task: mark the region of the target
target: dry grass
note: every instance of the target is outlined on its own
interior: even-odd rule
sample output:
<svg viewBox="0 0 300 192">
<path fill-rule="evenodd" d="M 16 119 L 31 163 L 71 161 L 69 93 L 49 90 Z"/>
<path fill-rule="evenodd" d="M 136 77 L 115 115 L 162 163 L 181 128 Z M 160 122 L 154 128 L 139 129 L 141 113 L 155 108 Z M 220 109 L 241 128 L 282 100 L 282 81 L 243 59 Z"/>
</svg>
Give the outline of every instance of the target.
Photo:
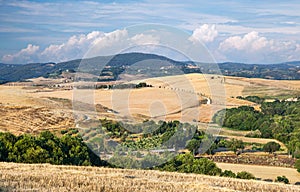
<svg viewBox="0 0 300 192">
<path fill-rule="evenodd" d="M 74 121 L 72 117 L 73 113 L 71 109 L 72 109 L 71 103 L 64 100 L 54 100 L 46 98 L 38 97 L 34 97 L 35 92 L 41 90 L 37 88 L 25 89 L 22 87 L 16 87 L 0 86 L 0 131 L 8 131 L 18 135 L 24 133 L 32 133 L 39 132 L 43 130 L 57 130 L 69 128 L 74 126 Z M 45 90 L 50 91 L 46 89 Z"/>
<path fill-rule="evenodd" d="M 9 131 L 18 134 L 25 133 L 23 132 L 30 133 L 39 132 L 43 130 L 55 130 L 64 129 L 72 127 L 74 123 L 72 119 L 68 116 L 71 116 L 61 111 L 50 110 L 44 107 L 36 107 L 6 106 L 0 104 L 0 129 L 4 131 Z M 13 129 L 9 129 L 9 127 L 13 127 Z"/>
<path fill-rule="evenodd" d="M 253 103 L 248 101 L 236 99 L 231 97 L 241 95 L 244 87 L 240 85 L 224 84 L 226 85 L 221 84 L 222 78 L 215 76 L 212 80 L 213 75 L 204 76 L 200 74 L 188 74 L 190 75 L 172 76 L 142 80 L 150 84 L 154 86 L 154 88 L 150 88 L 129 90 L 95 90 L 95 103 L 101 104 L 109 108 L 112 108 L 117 111 L 122 115 L 130 115 L 134 117 L 138 117 L 140 116 L 146 118 L 155 117 L 152 119 L 161 120 L 172 120 L 193 121 L 193 119 L 199 120 L 201 122 L 209 122 L 213 114 L 218 110 L 222 109 L 225 104 L 225 100 L 228 107 L 233 107 L 243 105 L 253 105 Z M 49 92 L 40 92 L 33 95 L 36 97 L 57 97 L 69 99 L 73 99 L 72 91 L 62 90 L 61 91 Z M 200 93 L 208 97 L 213 98 L 213 105 L 203 105 L 199 106 L 199 100 L 206 98 L 201 96 Z M 92 92 L 86 90 L 78 90 L 75 94 L 87 95 Z M 224 101 L 221 105 L 215 104 L 219 99 L 223 99 Z M 200 114 L 197 116 L 190 115 L 198 112 Z M 226 96 L 222 92 L 222 87 L 226 92 Z M 126 111 L 129 107 L 130 111 Z"/>
<path fill-rule="evenodd" d="M 247 135 L 250 131 L 235 130 L 223 127 L 221 127 L 217 124 L 210 124 L 210 128 L 211 128 L 213 133 L 218 133 L 219 136 L 227 137 L 234 136 L 245 137 L 245 135 Z M 203 123 L 199 123 L 199 124 L 198 128 L 203 131 L 205 131 L 207 128 L 207 124 Z"/>
<path fill-rule="evenodd" d="M 283 96 L 288 97 L 292 95 L 292 96 L 299 95 L 300 91 L 300 81 L 298 80 L 272 80 L 260 79 L 256 78 L 250 79 L 244 78 L 240 78 L 240 81 L 243 81 L 249 83 L 249 85 L 244 87 L 243 94 L 244 95 L 255 95 L 264 97 L 267 96 Z"/>
<path fill-rule="evenodd" d="M 278 176 L 285 176 L 289 179 L 290 183 L 296 184 L 294 183 L 299 182 L 300 182 L 300 173 L 298 173 L 296 169 L 290 168 L 278 167 L 270 166 L 250 165 L 240 164 L 220 163 L 216 163 L 218 167 L 219 167 L 224 170 L 231 170 L 236 173 L 238 172 L 245 171 L 249 172 L 255 175 L 255 177 L 263 179 L 270 179 L 274 181 L 277 177 Z"/>
<path fill-rule="evenodd" d="M 220 135 L 222 134 L 218 135 L 226 138 L 229 139 L 235 139 L 242 140 L 244 142 L 250 143 L 254 143 L 265 144 L 269 142 L 275 142 L 279 144 L 280 144 L 282 151 L 283 149 L 286 153 L 287 151 L 287 147 L 281 142 L 275 139 L 256 138 L 253 138 L 241 136 L 225 135 Z"/>
<path fill-rule="evenodd" d="M 114 191 L 123 192 L 132 191 L 130 192 L 143 191 L 149 192 L 156 191 L 164 191 L 173 192 L 178 191 L 182 192 L 195 191 L 253 191 L 257 192 L 264 191 L 272 191 L 277 192 L 282 191 L 300 191 L 299 187 L 291 185 L 287 185 L 275 183 L 268 183 L 260 181 L 253 181 L 205 176 L 203 175 L 175 173 L 140 170 L 129 170 L 102 168 L 67 166 L 57 166 L 45 164 L 32 165 L 26 164 L 4 163 L 0 163 L 0 186 L 11 191 L 101 191 L 110 192 Z"/>
</svg>

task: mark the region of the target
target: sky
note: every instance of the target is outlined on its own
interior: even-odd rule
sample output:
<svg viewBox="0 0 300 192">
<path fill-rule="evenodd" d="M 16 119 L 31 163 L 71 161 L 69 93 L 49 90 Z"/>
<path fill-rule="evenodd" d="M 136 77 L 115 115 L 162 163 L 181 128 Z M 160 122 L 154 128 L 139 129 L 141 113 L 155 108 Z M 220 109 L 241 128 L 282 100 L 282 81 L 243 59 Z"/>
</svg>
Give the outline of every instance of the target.
<svg viewBox="0 0 300 192">
<path fill-rule="evenodd" d="M 298 0 L 284 1 L 280 0 L 234 0 L 192 1 L 188 0 L 182 1 L 147 0 L 141 1 L 129 0 L 103 1 L 80 1 L 76 0 L 64 1 L 56 0 L 52 1 L 42 0 L 29 1 L 13 0 L 0 0 L 0 62 L 7 63 L 58 62 L 82 58 L 88 49 L 99 41 L 104 48 L 120 42 L 120 39 L 127 39 L 126 43 L 137 44 L 144 40 L 153 43 L 160 43 L 158 39 L 140 34 L 133 37 L 128 37 L 126 28 L 133 25 L 150 23 L 171 26 L 187 33 L 191 41 L 197 40 L 202 42 L 217 62 L 270 63 L 276 63 L 300 60 L 300 4 Z"/>
</svg>

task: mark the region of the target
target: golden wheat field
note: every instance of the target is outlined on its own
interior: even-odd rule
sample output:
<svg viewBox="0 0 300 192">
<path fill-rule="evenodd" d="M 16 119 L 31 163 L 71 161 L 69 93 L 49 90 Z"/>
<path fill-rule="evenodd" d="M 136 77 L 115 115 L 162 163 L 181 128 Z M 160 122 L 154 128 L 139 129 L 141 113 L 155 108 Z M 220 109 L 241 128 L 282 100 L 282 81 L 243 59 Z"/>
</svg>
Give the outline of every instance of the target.
<svg viewBox="0 0 300 192">
<path fill-rule="evenodd" d="M 293 185 L 286 185 L 278 183 L 269 183 L 261 181 L 214 177 L 202 175 L 177 173 L 143 170 L 112 169 L 106 168 L 67 166 L 58 166 L 46 164 L 26 164 L 4 163 L 0 163 L 0 186 L 3 191 L 79 191 L 88 191 L 123 192 L 132 191 L 130 192 L 145 191 L 187 192 L 206 191 L 218 191 L 222 192 L 229 191 L 251 191 L 256 192 L 269 191 L 271 192 L 300 191 L 300 187 Z"/>
<path fill-rule="evenodd" d="M 252 79 L 236 77 L 222 77 L 214 75 L 188 74 L 189 75 L 171 76 L 141 80 L 154 86 L 152 88 L 148 88 L 128 90 L 97 90 L 93 91 L 94 100 L 88 100 L 94 104 L 98 104 L 108 109 L 113 109 L 123 115 L 128 115 L 140 120 L 151 118 L 155 120 L 172 120 L 209 122 L 216 111 L 226 107 L 228 108 L 235 107 L 242 105 L 249 105 L 258 108 L 260 107 L 251 102 L 235 98 L 236 96 L 257 95 L 263 94 L 270 95 L 294 94 L 299 92 L 299 81 L 281 81 L 257 79 Z M 41 86 L 10 86 L 0 85 L 0 103 L 1 107 L 0 114 L 0 131 L 8 131 L 18 134 L 26 132 L 33 133 L 43 130 L 57 130 L 64 129 L 75 126 L 73 116 L 72 100 L 74 96 L 74 91 L 61 88 L 49 88 Z M 103 118 L 118 119 L 114 114 L 106 110 L 97 111 L 97 118 Z M 200 107 L 198 102 L 206 98 L 212 98 L 212 104 L 201 104 Z M 92 92 L 84 93 L 88 90 L 81 90 L 76 94 L 84 97 Z M 55 83 L 60 82 L 55 79 L 50 83 Z M 43 80 L 47 84 L 49 80 Z M 36 82 L 42 81 L 37 78 Z"/>
</svg>

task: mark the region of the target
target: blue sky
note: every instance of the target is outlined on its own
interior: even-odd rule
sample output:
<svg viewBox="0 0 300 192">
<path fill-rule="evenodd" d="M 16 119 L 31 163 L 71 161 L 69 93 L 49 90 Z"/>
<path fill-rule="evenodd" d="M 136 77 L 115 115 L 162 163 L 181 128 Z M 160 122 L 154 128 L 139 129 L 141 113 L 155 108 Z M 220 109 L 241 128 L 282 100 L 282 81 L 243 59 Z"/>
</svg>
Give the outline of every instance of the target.
<svg viewBox="0 0 300 192">
<path fill-rule="evenodd" d="M 229 61 L 252 63 L 276 63 L 288 61 L 300 60 L 300 1 L 256 0 L 247 0 L 181 1 L 177 0 L 171 1 L 160 1 L 156 0 L 136 1 L 132 0 L 100 1 L 20 1 L 0 0 L 0 58 L 2 63 L 17 63 L 61 61 L 83 57 L 85 51 L 96 41 L 111 44 L 110 40 L 120 34 L 124 35 L 124 28 L 131 25 L 147 23 L 153 23 L 169 25 L 185 31 L 190 35 L 192 39 L 197 39 L 203 42 L 218 62 Z"/>
</svg>

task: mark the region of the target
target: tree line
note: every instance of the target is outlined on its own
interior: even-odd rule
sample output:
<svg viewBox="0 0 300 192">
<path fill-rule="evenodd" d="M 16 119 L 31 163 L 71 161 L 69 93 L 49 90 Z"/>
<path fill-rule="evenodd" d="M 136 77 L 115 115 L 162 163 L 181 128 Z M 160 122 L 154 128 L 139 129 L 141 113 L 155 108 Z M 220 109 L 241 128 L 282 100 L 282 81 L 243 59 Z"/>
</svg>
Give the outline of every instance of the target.
<svg viewBox="0 0 300 192">
<path fill-rule="evenodd" d="M 0 133 L 0 161 L 14 162 L 19 163 L 49 163 L 59 165 L 88 165 L 95 166 L 106 165 L 106 163 L 100 160 L 100 158 L 93 153 L 82 140 L 79 136 L 71 136 L 67 134 L 60 137 L 55 136 L 54 134 L 48 131 L 44 131 L 37 136 L 27 134 L 16 136 L 8 132 Z"/>
</svg>

